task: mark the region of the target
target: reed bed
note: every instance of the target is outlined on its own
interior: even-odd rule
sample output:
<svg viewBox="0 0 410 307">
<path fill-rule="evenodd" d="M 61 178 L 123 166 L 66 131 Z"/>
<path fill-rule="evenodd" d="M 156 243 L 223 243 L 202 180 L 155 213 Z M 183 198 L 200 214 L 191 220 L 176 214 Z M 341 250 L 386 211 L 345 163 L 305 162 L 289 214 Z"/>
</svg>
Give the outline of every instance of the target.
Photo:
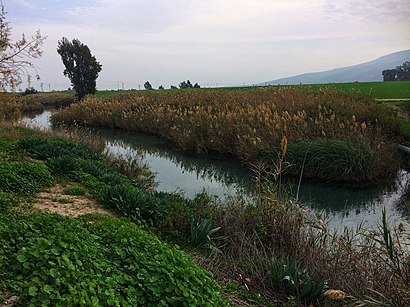
<svg viewBox="0 0 410 307">
<path fill-rule="evenodd" d="M 41 111 L 44 107 L 48 108 L 63 107 L 68 106 L 73 103 L 77 101 L 75 96 L 71 94 L 57 93 L 41 94 L 33 94 L 21 96 L 17 97 L 23 111 Z"/>
<path fill-rule="evenodd" d="M 342 142 L 333 144 L 333 150 L 338 151 L 341 144 L 341 158 L 351 155 L 345 148 L 367 147 L 360 154 L 365 161 L 369 152 L 374 162 L 369 173 L 366 168 L 358 175 L 353 174 L 342 181 L 371 181 L 396 169 L 394 143 L 392 136 L 398 128 L 392 122 L 393 115 L 367 98 L 347 95 L 331 89 L 320 89 L 316 91 L 306 89 L 280 88 L 259 88 L 246 91 L 233 90 L 229 91 L 185 91 L 123 94 L 99 98 L 89 96 L 82 102 L 53 115 L 52 120 L 53 124 L 77 124 L 101 127 L 117 128 L 155 134 L 171 141 L 180 149 L 201 152 L 215 152 L 231 155 L 249 164 L 262 159 L 269 162 L 276 159 L 281 147 L 280 142 L 284 137 L 289 144 L 289 151 L 294 143 L 304 141 L 306 146 L 297 148 L 299 154 L 304 154 L 309 151 L 311 141 L 322 140 L 337 140 Z M 340 180 L 340 176 L 332 171 L 318 177 L 329 181 Z M 310 171 L 316 177 L 318 172 Z"/>
<path fill-rule="evenodd" d="M 13 94 L 3 93 L 0 92 L 0 122 L 4 121 L 5 120 L 13 120 L 18 118 L 21 114 L 18 102 L 16 100 L 14 95 Z"/>
</svg>

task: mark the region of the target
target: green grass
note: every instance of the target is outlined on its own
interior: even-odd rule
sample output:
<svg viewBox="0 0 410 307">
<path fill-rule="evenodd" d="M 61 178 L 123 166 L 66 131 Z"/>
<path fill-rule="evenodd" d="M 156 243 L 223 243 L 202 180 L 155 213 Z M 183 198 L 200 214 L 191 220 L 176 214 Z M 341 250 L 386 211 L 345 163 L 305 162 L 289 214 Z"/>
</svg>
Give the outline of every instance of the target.
<svg viewBox="0 0 410 307">
<path fill-rule="evenodd" d="M 336 89 L 346 93 L 359 94 L 373 98 L 386 99 L 401 99 L 410 98 L 410 81 L 404 81 L 400 82 L 366 82 L 344 83 L 325 84 L 313 85 L 308 86 L 314 89 L 329 86 L 335 87 Z"/>
<path fill-rule="evenodd" d="M 341 83 L 322 84 L 300 85 L 292 85 L 292 87 L 306 86 L 315 89 L 326 87 L 333 87 L 342 92 L 367 96 L 372 98 L 385 99 L 403 99 L 410 98 L 410 81 L 403 81 L 399 82 L 363 82 Z M 129 93 L 138 92 L 149 93 L 154 91 L 140 90 L 142 91 L 134 90 L 101 90 L 96 92 L 95 96 L 100 97 L 113 95 L 121 93 Z M 248 86 L 246 87 L 226 87 L 212 88 L 212 90 L 247 90 L 251 90 L 256 87 Z M 207 88 L 203 88 L 199 89 L 184 89 L 182 91 L 203 90 L 210 90 Z M 180 91 L 180 89 L 176 90 L 166 89 L 162 91 Z M 69 93 L 74 95 L 74 92 L 63 91 L 60 93 Z M 282 87 L 287 85 L 277 85 Z M 56 93 L 55 91 L 50 93 Z"/>
</svg>

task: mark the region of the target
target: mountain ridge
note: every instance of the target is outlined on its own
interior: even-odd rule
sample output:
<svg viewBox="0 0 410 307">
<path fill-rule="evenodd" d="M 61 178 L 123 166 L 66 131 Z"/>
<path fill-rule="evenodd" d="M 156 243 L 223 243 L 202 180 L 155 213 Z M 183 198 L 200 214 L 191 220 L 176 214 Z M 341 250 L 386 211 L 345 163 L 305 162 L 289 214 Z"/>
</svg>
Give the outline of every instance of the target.
<svg viewBox="0 0 410 307">
<path fill-rule="evenodd" d="M 410 61 L 410 49 L 406 50 L 400 51 L 385 55 L 373 60 L 366 62 L 349 66 L 324 71 L 307 73 L 277 79 L 257 84 L 259 85 L 298 84 L 309 84 L 332 83 L 361 82 L 372 82 L 383 81 L 382 71 L 386 69 L 391 69 L 402 64 L 406 61 Z"/>
</svg>

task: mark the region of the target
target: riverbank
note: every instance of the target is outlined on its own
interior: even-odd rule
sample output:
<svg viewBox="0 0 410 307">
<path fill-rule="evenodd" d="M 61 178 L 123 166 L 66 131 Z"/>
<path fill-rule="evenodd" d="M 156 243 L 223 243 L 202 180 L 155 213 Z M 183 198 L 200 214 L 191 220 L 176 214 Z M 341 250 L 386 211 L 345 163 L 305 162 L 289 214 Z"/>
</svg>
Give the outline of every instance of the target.
<svg viewBox="0 0 410 307">
<path fill-rule="evenodd" d="M 44 256 L 58 267 L 58 272 L 66 272 L 70 267 L 50 259 L 55 251 L 45 248 L 43 253 L 38 257 L 29 253 L 38 249 L 41 242 L 61 239 L 54 229 L 63 227 L 65 234 L 72 233 L 88 242 L 83 248 L 94 250 L 83 228 L 90 234 L 100 236 L 102 231 L 109 233 L 98 244 L 109 242 L 129 242 L 133 237 L 116 237 L 120 228 L 135 234 L 134 227 L 141 227 L 157 234 L 172 245 L 165 245 L 174 252 L 176 243 L 192 255 L 195 261 L 212 272 L 222 286 L 223 292 L 234 301 L 242 300 L 240 305 L 265 305 L 295 300 L 302 303 L 319 300 L 326 304 L 324 296 L 325 286 L 348 293 L 344 299 L 348 302 L 364 300 L 366 295 L 381 301 L 385 299 L 400 301 L 408 289 L 408 278 L 404 275 L 406 251 L 402 254 L 393 230 L 384 225 L 387 232 L 392 235 L 392 241 L 384 245 L 381 234 L 376 231 L 364 231 L 355 235 L 355 242 L 351 238 L 351 233 L 339 235 L 334 233 L 314 215 L 293 201 L 281 198 L 276 189 L 260 182 L 260 193 L 255 203 L 247 203 L 243 200 L 232 199 L 222 203 L 201 193 L 194 200 L 187 200 L 175 194 L 150 192 L 151 176 L 136 177 L 132 179 L 113 171 L 114 167 L 131 176 L 137 170 L 119 161 L 108 163 L 96 158 L 101 147 L 93 138 L 90 143 L 97 151 L 89 151 L 88 146 L 73 143 L 73 133 L 70 140 L 48 136 L 22 129 L 8 128 L 2 131 L 2 160 L 9 164 L 20 163 L 38 166 L 45 177 L 25 181 L 25 177 L 34 173 L 21 172 L 17 180 L 20 187 L 28 186 L 22 192 L 40 191 L 57 181 L 73 183 L 75 193 L 84 193 L 106 207 L 139 221 L 136 226 L 128 221 L 115 221 L 110 218 L 81 217 L 77 219 L 62 219 L 55 216 L 16 212 L 32 204 L 22 201 L 21 191 L 2 191 L 2 204 L 7 204 L 2 216 L 2 231 L 10 235 L 2 235 L 3 253 L 2 261 L 8 261 L 6 267 L 13 263 L 13 268 L 18 269 L 27 262 L 27 267 Z M 44 280 L 56 281 L 56 276 L 50 275 L 51 266 L 45 265 L 43 272 L 48 278 L 28 278 L 30 285 L 14 283 L 12 279 L 22 275 L 27 279 L 30 270 L 1 272 L 7 276 L 7 282 L 1 285 L 7 297 L 17 293 L 18 298 L 47 300 L 59 298 L 54 291 L 55 282 L 48 284 Z M 81 257 L 75 242 L 69 243 L 76 247 L 69 249 L 56 243 L 62 249 L 56 257 L 65 253 L 74 257 L 70 259 L 78 272 L 86 270 L 92 265 Z M 111 286 L 102 282 L 99 287 L 108 287 L 113 294 L 112 299 L 122 299 L 116 286 L 128 284 L 116 279 Z M 400 265 L 393 263 L 384 248 L 389 248 L 400 257 Z M 297 287 L 291 287 L 283 280 L 282 276 L 291 276 L 297 283 Z M 26 239 L 21 242 L 13 242 L 17 232 Z M 54 225 L 40 232 L 36 225 Z M 104 297 L 97 290 L 93 295 L 103 302 Z M 153 263 L 150 269 L 156 271 L 160 266 Z M 373 289 L 383 294 L 384 298 L 367 289 Z M 364 268 L 358 281 L 357 269 Z M 32 187 L 30 181 L 45 184 Z M 392 276 L 388 283 L 383 280 L 383 276 Z M 380 243 L 368 239 L 372 237 L 381 239 Z M 131 257 L 123 253 L 120 259 Z M 379 264 L 380 257 L 385 258 L 385 262 Z M 80 135 L 80 139 L 87 140 L 86 135 Z M 78 285 L 73 288 L 87 291 Z M 148 244 L 146 252 L 153 252 Z M 107 255 L 116 252 L 107 249 Z M 192 287 L 192 297 L 197 295 Z M 158 284 L 158 280 L 152 283 L 152 287 Z M 50 230 L 55 234 L 50 239 Z M 283 271 L 287 266 L 292 271 Z M 36 234 L 35 241 L 30 234 Z M 127 253 L 133 251 L 127 246 Z M 132 262 L 123 265 L 136 265 Z M 146 276 L 144 282 L 151 280 Z M 166 294 L 157 294 L 162 298 Z M 148 241 L 157 240 L 149 237 Z"/>
</svg>

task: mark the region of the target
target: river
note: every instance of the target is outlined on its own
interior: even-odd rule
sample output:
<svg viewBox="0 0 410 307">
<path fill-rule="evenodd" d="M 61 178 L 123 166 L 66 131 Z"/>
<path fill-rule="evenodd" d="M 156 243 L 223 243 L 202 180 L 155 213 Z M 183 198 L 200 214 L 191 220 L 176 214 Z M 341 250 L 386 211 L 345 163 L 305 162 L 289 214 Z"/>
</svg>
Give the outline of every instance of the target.
<svg viewBox="0 0 410 307">
<path fill-rule="evenodd" d="M 192 198 L 199 192 L 204 191 L 222 198 L 240 194 L 247 196 L 251 195 L 254 190 L 254 176 L 250 170 L 236 161 L 226 157 L 216 156 L 193 155 L 178 151 L 158 137 L 119 130 L 98 129 L 94 131 L 105 141 L 107 150 L 118 156 L 129 156 L 141 158 L 156 175 L 156 180 L 158 184 L 157 190 L 161 191 L 182 193 L 188 198 Z M 396 179 L 384 187 L 362 188 L 350 186 L 327 184 L 303 179 L 300 186 L 299 198 L 310 207 L 322 213 L 333 227 L 340 229 L 345 226 L 355 227 L 361 223 L 374 228 L 380 220 L 382 210 L 385 206 L 390 223 L 402 224 L 406 230 L 410 230 L 410 217 L 399 208 L 398 204 L 405 191 L 406 186 L 410 181 L 410 173 L 400 169 Z M 47 110 L 40 114 L 24 116 L 20 121 L 31 128 L 50 129 L 49 119 L 52 112 Z M 297 190 L 297 184 L 285 180 L 284 189 L 295 197 Z"/>
</svg>

